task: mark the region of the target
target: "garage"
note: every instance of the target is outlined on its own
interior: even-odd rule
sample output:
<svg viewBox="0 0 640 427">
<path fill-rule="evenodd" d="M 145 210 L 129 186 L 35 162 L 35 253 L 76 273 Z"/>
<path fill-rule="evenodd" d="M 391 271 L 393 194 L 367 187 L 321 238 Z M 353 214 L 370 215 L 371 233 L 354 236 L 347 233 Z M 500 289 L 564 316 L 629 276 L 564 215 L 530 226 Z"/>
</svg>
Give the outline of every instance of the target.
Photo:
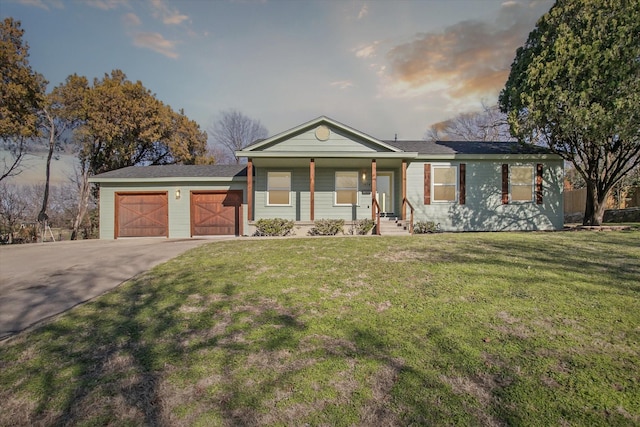
<svg viewBox="0 0 640 427">
<path fill-rule="evenodd" d="M 242 207 L 243 195 L 242 191 L 191 191 L 191 236 L 198 236 L 227 235 L 241 235 L 242 213 Z"/>
<path fill-rule="evenodd" d="M 116 193 L 115 216 L 115 238 L 122 237 L 168 237 L 168 196 L 167 192 L 140 192 L 138 193 Z"/>
<path fill-rule="evenodd" d="M 100 210 L 100 239 L 110 239 L 128 237 L 150 237 L 160 236 L 170 239 L 206 236 L 240 236 L 248 229 L 245 199 L 247 176 L 246 165 L 175 165 L 132 166 L 103 173 L 90 178 L 90 182 L 99 184 Z"/>
</svg>

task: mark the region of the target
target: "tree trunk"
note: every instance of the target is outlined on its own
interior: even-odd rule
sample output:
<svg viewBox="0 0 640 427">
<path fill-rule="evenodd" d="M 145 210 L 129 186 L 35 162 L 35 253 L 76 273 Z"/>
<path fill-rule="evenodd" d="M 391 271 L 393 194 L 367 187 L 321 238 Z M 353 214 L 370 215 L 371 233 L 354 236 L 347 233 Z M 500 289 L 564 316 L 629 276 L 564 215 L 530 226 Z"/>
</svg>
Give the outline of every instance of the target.
<svg viewBox="0 0 640 427">
<path fill-rule="evenodd" d="M 608 192 L 602 193 L 597 191 L 594 184 L 587 183 L 587 191 L 585 211 L 583 221 L 583 225 L 588 226 L 600 226 L 603 221 L 604 212 L 606 208 L 606 201 Z"/>
<path fill-rule="evenodd" d="M 42 240 L 44 243 L 44 233 L 46 230 L 46 223 L 48 219 L 46 212 L 48 205 L 50 182 L 50 169 L 52 156 L 55 148 L 56 134 L 55 123 L 52 116 L 45 110 L 45 114 L 49 124 L 48 133 L 49 131 L 49 147 L 46 165 L 46 179 L 43 200 L 42 206 L 37 218 L 37 221 L 41 223 L 43 228 Z"/>
<path fill-rule="evenodd" d="M 90 184 L 88 181 L 89 173 L 84 166 L 79 179 L 78 186 L 79 190 L 78 199 L 78 208 L 76 216 L 74 220 L 70 240 L 77 240 L 78 232 L 86 214 L 88 206 L 90 191 Z"/>
</svg>

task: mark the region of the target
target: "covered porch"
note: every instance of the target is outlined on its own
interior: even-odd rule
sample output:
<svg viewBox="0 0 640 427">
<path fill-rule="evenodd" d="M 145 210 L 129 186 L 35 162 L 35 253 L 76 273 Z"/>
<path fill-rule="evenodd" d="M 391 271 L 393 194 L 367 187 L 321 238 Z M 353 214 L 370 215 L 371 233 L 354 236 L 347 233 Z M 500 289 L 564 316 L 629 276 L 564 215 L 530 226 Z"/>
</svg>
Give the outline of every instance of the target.
<svg viewBox="0 0 640 427">
<path fill-rule="evenodd" d="M 352 153 L 347 159 L 342 152 L 341 157 L 327 156 L 275 158 L 255 151 L 255 156 L 247 157 L 247 213 L 249 223 L 262 218 L 283 217 L 301 223 L 312 223 L 318 219 L 343 219 L 353 221 L 370 218 L 376 222 L 375 232 L 380 235 L 380 218 L 396 219 L 413 227 L 413 208 L 407 200 L 407 159 L 402 157 L 402 153 L 376 153 L 375 159 L 371 153 Z M 279 172 L 290 177 L 289 202 L 275 208 L 269 201 L 269 176 Z"/>
</svg>

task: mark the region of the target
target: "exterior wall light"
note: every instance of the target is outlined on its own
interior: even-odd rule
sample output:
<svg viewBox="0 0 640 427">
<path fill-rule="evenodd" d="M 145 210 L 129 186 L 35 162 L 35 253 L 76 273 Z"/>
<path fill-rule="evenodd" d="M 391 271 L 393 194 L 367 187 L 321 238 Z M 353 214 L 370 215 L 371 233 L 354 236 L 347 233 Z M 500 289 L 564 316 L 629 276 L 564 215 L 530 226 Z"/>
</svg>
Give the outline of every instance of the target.
<svg viewBox="0 0 640 427">
<path fill-rule="evenodd" d="M 181 191 L 180 189 L 176 189 L 175 194 L 175 199 L 178 200 L 181 198 Z"/>
</svg>

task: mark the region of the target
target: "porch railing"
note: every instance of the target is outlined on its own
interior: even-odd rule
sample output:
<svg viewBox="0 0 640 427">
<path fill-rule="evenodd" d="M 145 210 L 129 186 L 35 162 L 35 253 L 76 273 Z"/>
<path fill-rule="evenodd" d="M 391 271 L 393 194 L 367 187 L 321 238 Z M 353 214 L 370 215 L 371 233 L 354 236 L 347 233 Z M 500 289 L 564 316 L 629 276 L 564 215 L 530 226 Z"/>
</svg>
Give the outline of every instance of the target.
<svg viewBox="0 0 640 427">
<path fill-rule="evenodd" d="M 414 208 L 410 202 L 407 198 L 403 198 L 402 205 L 402 213 L 406 212 L 407 205 L 410 209 L 410 214 L 409 231 L 411 235 L 413 235 L 414 221 Z M 404 221 L 407 218 L 403 218 Z"/>
<path fill-rule="evenodd" d="M 378 202 L 374 196 L 372 199 L 372 204 L 373 208 L 374 216 L 373 220 L 376 221 L 376 234 L 379 235 L 381 234 L 380 227 L 380 206 Z"/>
</svg>

